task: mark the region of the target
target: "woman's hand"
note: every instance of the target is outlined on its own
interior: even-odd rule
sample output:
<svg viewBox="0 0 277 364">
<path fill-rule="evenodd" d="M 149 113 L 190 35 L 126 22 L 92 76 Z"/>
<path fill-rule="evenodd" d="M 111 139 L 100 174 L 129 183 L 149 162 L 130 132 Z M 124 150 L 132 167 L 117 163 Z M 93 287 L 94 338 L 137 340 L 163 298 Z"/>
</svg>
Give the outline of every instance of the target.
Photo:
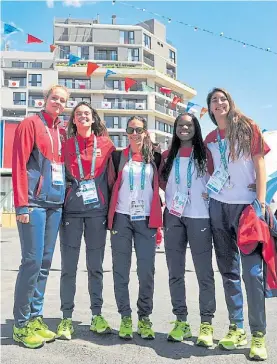
<svg viewBox="0 0 277 364">
<path fill-rule="evenodd" d="M 209 199 L 209 197 L 208 193 L 202 193 L 202 198 L 206 201 L 210 200 Z"/>
<path fill-rule="evenodd" d="M 25 224 L 29 223 L 29 214 L 20 214 L 22 215 L 18 215 L 16 216 L 16 220 L 22 223 L 27 223 Z"/>
</svg>

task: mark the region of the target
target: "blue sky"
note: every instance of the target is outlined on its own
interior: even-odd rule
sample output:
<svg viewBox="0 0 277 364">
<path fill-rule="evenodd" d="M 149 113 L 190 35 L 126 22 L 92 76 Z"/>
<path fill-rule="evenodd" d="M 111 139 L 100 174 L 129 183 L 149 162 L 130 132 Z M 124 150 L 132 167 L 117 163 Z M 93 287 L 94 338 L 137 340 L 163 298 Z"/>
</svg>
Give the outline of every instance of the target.
<svg viewBox="0 0 277 364">
<path fill-rule="evenodd" d="M 156 16 L 158 20 L 165 23 L 167 27 L 167 38 L 171 40 L 178 52 L 178 79 L 190 85 L 196 89 L 198 94 L 193 101 L 202 106 L 206 106 L 206 96 L 210 89 L 216 86 L 224 87 L 230 92 L 240 110 L 257 122 L 262 129 L 277 129 L 276 113 L 277 99 L 277 55 L 241 45 L 237 43 L 204 33 L 174 22 L 175 19 L 189 23 L 234 38 L 265 48 L 268 47 L 277 52 L 276 40 L 277 28 L 276 16 L 277 12 L 277 2 L 254 1 L 244 2 L 235 1 L 231 2 L 221 1 L 210 2 L 168 1 L 145 1 L 131 3 L 135 6 L 170 17 L 172 21 L 169 25 L 165 20 Z M 91 1 L 83 2 L 79 0 L 54 1 L 48 0 L 48 4 L 44 1 L 6 1 L 2 2 L 1 21 L 15 24 L 25 32 L 9 36 L 12 48 L 25 51 L 48 51 L 53 38 L 53 17 L 72 17 L 90 19 L 99 14 L 101 23 L 110 23 L 112 14 L 116 14 L 118 24 L 134 24 L 152 18 L 152 15 L 123 5 L 118 2 L 113 6 L 111 1 L 95 2 Z M 26 45 L 26 33 L 29 33 L 48 42 L 40 45 Z M 201 120 L 204 135 L 213 127 L 207 114 Z"/>
</svg>

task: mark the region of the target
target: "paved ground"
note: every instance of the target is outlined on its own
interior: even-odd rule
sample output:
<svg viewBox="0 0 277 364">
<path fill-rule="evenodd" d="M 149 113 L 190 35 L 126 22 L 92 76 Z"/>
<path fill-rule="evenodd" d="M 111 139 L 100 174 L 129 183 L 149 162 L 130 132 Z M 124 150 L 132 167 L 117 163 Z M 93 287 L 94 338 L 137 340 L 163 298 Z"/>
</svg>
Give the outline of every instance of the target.
<svg viewBox="0 0 277 364">
<path fill-rule="evenodd" d="M 33 364 L 37 363 L 42 364 L 70 363 L 95 364 L 114 363 L 127 364 L 148 363 L 155 364 L 183 362 L 197 363 L 205 363 L 210 360 L 212 364 L 240 364 L 248 362 L 247 356 L 249 346 L 231 353 L 222 351 L 215 346 L 211 349 L 199 348 L 194 345 L 199 326 L 198 289 L 189 249 L 188 253 L 186 277 L 188 297 L 189 317 L 194 337 L 182 343 L 167 343 L 166 334 L 171 327 L 170 322 L 174 318 L 171 311 L 167 271 L 163 250 L 156 255 L 156 270 L 154 311 L 152 318 L 157 338 L 153 341 L 144 341 L 135 334 L 131 342 L 123 342 L 117 337 L 120 322 L 115 303 L 112 278 L 110 244 L 108 240 L 104 268 L 104 306 L 103 313 L 114 329 L 112 334 L 100 337 L 89 332 L 90 314 L 87 287 L 87 274 L 85 268 L 85 257 L 83 248 L 80 258 L 74 319 L 76 334 L 75 339 L 69 342 L 57 341 L 37 350 L 26 349 L 15 344 L 11 338 L 12 334 L 12 313 L 14 285 L 20 261 L 20 247 L 16 230 L 3 229 L 1 243 L 1 280 L 2 284 L 1 289 L 2 357 L 1 364 Z M 58 242 L 48 283 L 45 302 L 45 320 L 54 331 L 61 316 L 59 309 L 59 288 L 60 266 L 59 246 Z M 277 299 L 267 300 L 268 333 L 267 338 L 269 355 L 268 364 L 277 364 L 277 335 L 276 331 L 277 317 Z M 216 269 L 217 312 L 214 320 L 215 334 L 215 344 L 228 328 L 227 313 L 225 307 L 223 291 L 219 274 Z M 136 325 L 136 312 L 137 280 L 134 256 L 130 284 L 134 324 Z M 249 333 L 248 324 L 246 327 Z"/>
</svg>

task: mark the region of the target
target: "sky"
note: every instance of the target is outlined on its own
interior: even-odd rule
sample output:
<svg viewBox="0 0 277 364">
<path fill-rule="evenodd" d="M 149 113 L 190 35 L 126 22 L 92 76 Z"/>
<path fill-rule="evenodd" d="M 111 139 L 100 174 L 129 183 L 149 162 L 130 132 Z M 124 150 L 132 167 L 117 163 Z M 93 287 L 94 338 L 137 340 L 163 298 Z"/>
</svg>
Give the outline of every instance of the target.
<svg viewBox="0 0 277 364">
<path fill-rule="evenodd" d="M 263 51 L 224 39 L 218 35 L 222 32 L 227 36 L 264 48 L 269 48 L 277 53 L 276 37 L 277 31 L 277 2 L 255 1 L 244 2 L 238 1 L 139 1 L 128 1 L 128 3 L 140 8 L 146 8 L 144 12 L 132 8 L 123 4 L 117 0 L 113 6 L 111 1 L 87 1 L 77 0 L 55 1 L 3 1 L 1 11 L 1 21 L 12 24 L 20 28 L 23 32 L 10 35 L 8 39 L 11 43 L 11 49 L 26 51 L 48 51 L 53 39 L 53 17 L 67 17 L 89 19 L 95 18 L 99 14 L 101 23 L 111 23 L 111 15 L 116 14 L 118 24 L 136 24 L 154 17 L 147 11 L 154 12 L 172 19 L 170 23 L 156 14 L 155 18 L 165 24 L 167 29 L 167 37 L 177 49 L 177 71 L 179 80 L 191 86 L 197 90 L 197 95 L 192 101 L 206 108 L 206 95 L 214 86 L 223 87 L 229 91 L 240 110 L 259 124 L 262 129 L 272 130 L 277 128 L 276 112 L 277 102 L 277 54 Z M 204 135 L 214 128 L 207 113 L 201 120 L 201 125 Z M 41 44 L 26 44 L 26 36 L 27 32 L 45 41 Z M 213 35 L 176 23 L 175 20 L 185 22 L 211 31 L 217 34 Z"/>
</svg>

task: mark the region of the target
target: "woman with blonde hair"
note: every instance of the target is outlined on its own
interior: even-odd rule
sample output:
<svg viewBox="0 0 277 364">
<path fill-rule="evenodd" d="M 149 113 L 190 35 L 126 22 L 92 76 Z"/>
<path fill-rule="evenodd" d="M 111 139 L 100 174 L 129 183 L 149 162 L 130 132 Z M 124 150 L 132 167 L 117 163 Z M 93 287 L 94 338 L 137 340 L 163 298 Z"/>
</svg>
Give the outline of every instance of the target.
<svg viewBox="0 0 277 364">
<path fill-rule="evenodd" d="M 57 236 L 59 228 L 65 191 L 64 167 L 61 152 L 60 134 L 58 125 L 60 121 L 58 117 L 64 110 L 69 94 L 65 87 L 57 85 L 50 88 L 45 95 L 45 107 L 39 114 L 25 118 L 16 129 L 13 147 L 12 174 L 14 197 L 14 203 L 21 247 L 22 257 L 15 288 L 14 303 L 14 319 L 13 336 L 14 340 L 29 348 L 37 348 L 48 342 L 55 340 L 55 333 L 49 330 L 42 317 L 45 288 L 50 269 Z"/>
<path fill-rule="evenodd" d="M 227 91 L 221 88 L 214 88 L 207 96 L 208 111 L 211 119 L 217 128 L 207 136 L 205 142 L 208 154 L 208 168 L 211 176 L 207 184 L 210 194 L 210 201 L 209 206 L 214 245 L 219 270 L 222 276 L 226 302 L 229 314 L 230 325 L 227 335 L 219 341 L 219 346 L 227 350 L 231 350 L 247 344 L 246 333 L 243 327 L 243 302 L 240 271 L 242 265 L 242 274 L 245 285 L 247 296 L 249 323 L 252 335 L 252 340 L 249 358 L 263 360 L 267 358 L 265 343 L 266 319 L 263 268 L 263 262 L 260 247 L 247 256 L 239 251 L 237 238 L 239 222 L 243 210 L 257 198 L 264 212 L 265 208 L 266 184 L 266 175 L 264 157 L 270 149 L 264 142 L 259 127 L 249 118 L 237 109 L 231 96 Z M 255 192 L 250 186 L 256 182 Z"/>
</svg>

